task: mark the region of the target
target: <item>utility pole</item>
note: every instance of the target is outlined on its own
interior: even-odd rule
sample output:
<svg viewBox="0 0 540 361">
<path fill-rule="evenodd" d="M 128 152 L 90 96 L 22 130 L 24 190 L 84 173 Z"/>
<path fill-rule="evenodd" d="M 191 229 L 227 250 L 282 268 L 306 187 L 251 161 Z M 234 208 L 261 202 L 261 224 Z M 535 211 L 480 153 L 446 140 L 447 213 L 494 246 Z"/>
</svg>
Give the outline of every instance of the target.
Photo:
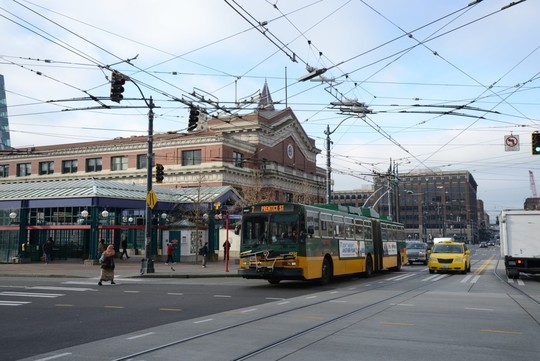
<svg viewBox="0 0 540 361">
<path fill-rule="evenodd" d="M 332 143 L 330 137 L 330 136 L 333 132 L 331 134 L 330 130 L 329 125 L 327 125 L 327 129 L 325 132 L 326 137 L 327 135 L 326 141 L 327 155 L 327 159 L 326 166 L 327 164 L 326 186 L 327 187 L 326 194 L 326 203 L 329 204 L 331 203 L 331 161 L 330 148 Z"/>
<path fill-rule="evenodd" d="M 145 207 L 145 234 L 146 238 L 145 249 L 145 258 L 142 259 L 141 270 L 141 274 L 148 273 L 153 273 L 155 272 L 153 260 L 151 259 L 152 243 L 152 210 L 147 199 Z M 147 150 L 147 196 L 153 193 L 152 175 L 153 163 L 153 127 L 154 111 L 153 113 L 154 104 L 151 96 L 147 104 L 149 108 L 148 117 L 148 127 Z"/>
<path fill-rule="evenodd" d="M 331 204 L 331 171 L 332 173 L 331 164 L 331 159 L 330 148 L 332 143 L 330 137 L 330 135 L 334 133 L 345 120 L 354 117 L 364 118 L 368 114 L 372 112 L 365 104 L 356 100 L 344 99 L 343 101 L 331 102 L 332 108 L 339 109 L 340 113 L 348 116 L 339 122 L 332 132 L 327 124 L 327 129 L 323 132 L 326 136 L 327 160 L 327 164 L 326 185 L 327 189 L 326 194 L 326 203 Z M 322 68 L 324 69 L 314 70 L 313 72 L 302 78 L 298 81 L 305 81 L 321 74 L 328 69 Z"/>
</svg>

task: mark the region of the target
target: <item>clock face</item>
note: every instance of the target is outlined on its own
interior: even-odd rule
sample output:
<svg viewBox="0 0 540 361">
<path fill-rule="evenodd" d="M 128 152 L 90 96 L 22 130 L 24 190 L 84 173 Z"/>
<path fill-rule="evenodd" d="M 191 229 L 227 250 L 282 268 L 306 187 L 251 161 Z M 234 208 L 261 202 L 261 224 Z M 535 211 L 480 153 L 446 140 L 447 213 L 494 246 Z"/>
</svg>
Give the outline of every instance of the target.
<svg viewBox="0 0 540 361">
<path fill-rule="evenodd" d="M 294 155 L 294 148 L 292 144 L 288 144 L 287 149 L 287 154 L 290 159 L 292 159 Z"/>
</svg>

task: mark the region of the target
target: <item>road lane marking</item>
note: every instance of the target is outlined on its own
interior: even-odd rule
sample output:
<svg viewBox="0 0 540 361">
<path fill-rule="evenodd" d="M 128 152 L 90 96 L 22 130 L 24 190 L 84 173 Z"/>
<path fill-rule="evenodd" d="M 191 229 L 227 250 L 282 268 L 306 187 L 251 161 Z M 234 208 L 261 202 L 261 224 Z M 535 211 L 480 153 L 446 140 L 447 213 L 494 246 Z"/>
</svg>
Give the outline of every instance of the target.
<svg viewBox="0 0 540 361">
<path fill-rule="evenodd" d="M 166 293 L 169 295 L 177 295 L 180 296 L 185 294 L 182 293 Z"/>
<path fill-rule="evenodd" d="M 147 333 L 138 335 L 126 338 L 128 339 L 126 340 L 131 340 L 140 338 L 148 336 L 155 334 L 155 332 L 149 332 Z"/>
<path fill-rule="evenodd" d="M 73 307 L 73 305 L 71 304 L 57 304 L 54 306 L 59 307 Z"/>
<path fill-rule="evenodd" d="M 486 308 L 478 308 L 468 307 L 463 308 L 466 310 L 470 310 L 485 311 L 494 311 L 494 309 Z"/>
<path fill-rule="evenodd" d="M 158 310 L 163 311 L 173 311 L 177 312 L 182 311 L 181 309 L 171 308 L 161 308 Z"/>
<path fill-rule="evenodd" d="M 59 354 L 48 357 L 43 358 L 39 359 L 34 360 L 36 361 L 46 361 L 55 359 L 63 357 L 72 355 L 72 353 L 61 353 L 63 354 Z"/>
<path fill-rule="evenodd" d="M 519 335 L 523 334 L 523 332 L 517 331 L 499 330 L 492 330 L 484 329 L 480 332 L 493 333 L 510 334 Z"/>
<path fill-rule="evenodd" d="M 253 309 L 242 310 L 241 313 L 248 313 L 257 311 L 257 309 L 255 308 L 251 308 Z"/>
<path fill-rule="evenodd" d="M 123 306 L 119 306 L 107 305 L 103 307 L 105 308 L 120 309 L 126 308 Z"/>
<path fill-rule="evenodd" d="M 215 295 L 212 297 L 219 298 L 230 298 L 233 296 L 227 295 Z"/>
<path fill-rule="evenodd" d="M 209 319 L 205 319 L 197 321 L 192 322 L 196 324 L 203 323 L 213 321 L 213 319 L 211 318 Z"/>
<path fill-rule="evenodd" d="M 483 271 L 489 264 L 494 257 L 494 255 L 491 255 L 490 258 L 489 258 L 485 261 L 483 263 L 475 272 L 476 275 L 478 275 L 482 273 Z"/>
<path fill-rule="evenodd" d="M 414 305 L 412 304 L 404 303 L 400 303 L 396 304 L 392 303 L 389 305 L 394 306 L 403 306 L 414 307 Z"/>
<path fill-rule="evenodd" d="M 132 291 L 128 290 L 122 291 L 125 293 L 140 293 L 140 291 L 136 291 L 130 290 Z"/>
</svg>

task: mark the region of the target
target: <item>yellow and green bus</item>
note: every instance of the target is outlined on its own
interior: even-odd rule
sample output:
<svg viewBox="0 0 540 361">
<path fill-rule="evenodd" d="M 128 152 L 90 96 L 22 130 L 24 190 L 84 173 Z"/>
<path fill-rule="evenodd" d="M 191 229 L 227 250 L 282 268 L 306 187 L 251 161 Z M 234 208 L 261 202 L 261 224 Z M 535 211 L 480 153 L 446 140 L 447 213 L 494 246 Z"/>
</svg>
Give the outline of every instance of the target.
<svg viewBox="0 0 540 361">
<path fill-rule="evenodd" d="M 406 261 L 406 242 L 402 224 L 384 219 L 371 209 L 328 204 L 320 205 L 306 205 L 282 202 L 254 204 L 243 209 L 241 225 L 241 246 L 239 275 L 247 279 L 263 279 L 272 284 L 276 284 L 283 280 L 318 280 L 323 284 L 330 282 L 334 277 L 361 274 L 369 277 L 374 272 L 385 269 L 398 272 Z"/>
</svg>

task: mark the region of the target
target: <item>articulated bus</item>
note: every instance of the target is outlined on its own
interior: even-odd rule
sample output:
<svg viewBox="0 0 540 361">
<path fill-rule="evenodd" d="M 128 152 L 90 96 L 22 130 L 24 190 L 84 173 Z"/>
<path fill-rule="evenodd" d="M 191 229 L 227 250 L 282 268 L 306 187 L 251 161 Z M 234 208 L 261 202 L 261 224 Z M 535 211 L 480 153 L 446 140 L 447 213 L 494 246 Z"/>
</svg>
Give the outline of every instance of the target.
<svg viewBox="0 0 540 361">
<path fill-rule="evenodd" d="M 374 272 L 385 269 L 398 272 L 406 261 L 406 243 L 402 224 L 382 219 L 372 209 L 333 205 L 308 205 L 280 202 L 254 204 L 243 209 L 241 228 L 241 246 L 239 275 L 247 279 L 263 279 L 274 285 L 283 280 L 317 280 L 322 284 L 328 283 L 336 276 L 362 274 L 368 277 Z"/>
</svg>

